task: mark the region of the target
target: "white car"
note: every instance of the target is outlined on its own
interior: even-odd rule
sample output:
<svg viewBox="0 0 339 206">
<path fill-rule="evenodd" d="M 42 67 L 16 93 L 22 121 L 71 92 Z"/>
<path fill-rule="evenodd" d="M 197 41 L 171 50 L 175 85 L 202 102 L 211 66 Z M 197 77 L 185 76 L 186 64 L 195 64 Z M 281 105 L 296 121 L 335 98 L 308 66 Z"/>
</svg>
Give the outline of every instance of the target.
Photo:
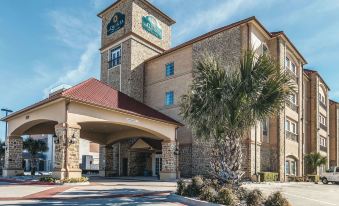
<svg viewBox="0 0 339 206">
<path fill-rule="evenodd" d="M 320 178 L 323 184 L 328 184 L 329 182 L 338 183 L 339 183 L 339 167 L 331 167 L 330 169 L 326 170 L 326 172 L 322 174 Z"/>
</svg>

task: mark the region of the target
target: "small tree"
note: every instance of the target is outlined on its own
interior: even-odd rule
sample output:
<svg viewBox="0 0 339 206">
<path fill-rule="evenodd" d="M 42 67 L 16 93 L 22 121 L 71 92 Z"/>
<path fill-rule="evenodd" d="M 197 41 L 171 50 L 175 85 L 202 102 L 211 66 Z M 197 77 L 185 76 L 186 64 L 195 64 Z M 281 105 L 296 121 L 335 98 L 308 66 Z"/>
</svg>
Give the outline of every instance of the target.
<svg viewBox="0 0 339 206">
<path fill-rule="evenodd" d="M 31 165 L 31 175 L 35 175 L 36 167 L 37 169 L 38 159 L 38 154 L 44 152 L 48 151 L 48 147 L 46 142 L 42 140 L 36 140 L 30 137 L 26 139 L 25 139 L 23 143 L 23 148 L 27 150 L 30 153 L 31 157 L 30 161 Z"/>
<path fill-rule="evenodd" d="M 0 170 L 4 165 L 5 151 L 5 141 L 0 140 Z"/>
<path fill-rule="evenodd" d="M 311 173 L 312 174 L 316 174 L 317 167 L 324 165 L 327 163 L 327 158 L 323 156 L 318 152 L 312 152 L 310 153 L 305 155 L 305 162 L 308 168 Z"/>
<path fill-rule="evenodd" d="M 194 79 L 191 88 L 187 94 L 182 97 L 181 110 L 184 119 L 193 130 L 196 136 L 214 142 L 214 147 L 211 156 L 211 163 L 212 175 L 224 182 L 237 180 L 242 176 L 241 168 L 242 160 L 241 141 L 244 136 L 255 123 L 279 112 L 292 91 L 294 87 L 290 77 L 282 71 L 278 63 L 267 55 L 262 55 L 257 58 L 252 51 L 246 51 L 240 61 L 240 67 L 228 68 L 220 63 L 212 56 L 207 56 L 199 61 L 194 71 Z"/>
</svg>

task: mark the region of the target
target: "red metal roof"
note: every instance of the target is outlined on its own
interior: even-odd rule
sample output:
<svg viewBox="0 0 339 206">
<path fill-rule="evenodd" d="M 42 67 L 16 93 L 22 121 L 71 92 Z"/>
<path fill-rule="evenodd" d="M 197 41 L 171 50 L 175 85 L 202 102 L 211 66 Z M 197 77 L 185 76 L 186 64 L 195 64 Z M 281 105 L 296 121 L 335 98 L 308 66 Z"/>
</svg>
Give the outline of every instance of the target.
<svg viewBox="0 0 339 206">
<path fill-rule="evenodd" d="M 5 120 L 18 114 L 32 109 L 47 103 L 61 98 L 65 98 L 70 100 L 77 101 L 111 109 L 118 110 L 128 113 L 153 119 L 161 120 L 166 122 L 173 123 L 178 125 L 182 125 L 182 124 L 162 113 L 136 100 L 121 92 L 114 89 L 108 85 L 94 78 L 91 78 L 79 84 L 43 100 L 39 102 L 14 113 L 3 119 Z"/>
</svg>

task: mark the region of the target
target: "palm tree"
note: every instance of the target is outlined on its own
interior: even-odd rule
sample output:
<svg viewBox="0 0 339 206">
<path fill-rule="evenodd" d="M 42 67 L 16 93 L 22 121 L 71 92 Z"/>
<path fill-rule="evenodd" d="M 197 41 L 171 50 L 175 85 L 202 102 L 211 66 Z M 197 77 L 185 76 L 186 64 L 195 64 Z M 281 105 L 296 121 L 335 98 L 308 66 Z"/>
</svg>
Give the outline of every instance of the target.
<svg viewBox="0 0 339 206">
<path fill-rule="evenodd" d="M 294 87 L 289 76 L 284 73 L 276 61 L 266 55 L 262 55 L 258 57 L 251 51 L 246 51 L 242 56 L 239 67 L 227 69 L 222 65 L 212 55 L 206 55 L 203 59 L 199 61 L 194 71 L 194 78 L 189 92 L 181 98 L 181 114 L 186 122 L 192 129 L 196 137 L 214 141 L 214 147 L 211 159 L 211 174 L 222 181 L 236 181 L 242 176 L 241 168 L 242 158 L 241 145 L 241 141 L 244 136 L 255 123 L 279 112 L 292 91 Z"/>
<path fill-rule="evenodd" d="M 23 143 L 23 148 L 27 150 L 30 153 L 31 157 L 30 161 L 31 163 L 31 175 L 35 175 L 35 173 L 37 166 L 37 158 L 39 153 L 48 151 L 48 147 L 46 142 L 42 140 L 36 140 L 30 137 L 26 139 L 25 139 Z"/>
<path fill-rule="evenodd" d="M 305 155 L 305 162 L 308 168 L 311 173 L 312 174 L 316 174 L 317 167 L 324 165 L 327 163 L 327 159 L 324 155 L 323 157 L 319 152 L 312 152 L 310 153 Z"/>
</svg>

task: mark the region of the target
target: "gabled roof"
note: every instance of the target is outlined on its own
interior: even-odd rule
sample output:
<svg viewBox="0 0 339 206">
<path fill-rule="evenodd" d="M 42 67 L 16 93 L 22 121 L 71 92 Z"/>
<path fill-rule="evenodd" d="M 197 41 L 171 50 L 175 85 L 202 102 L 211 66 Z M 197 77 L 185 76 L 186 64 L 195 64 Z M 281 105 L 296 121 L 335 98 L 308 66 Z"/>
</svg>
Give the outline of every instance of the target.
<svg viewBox="0 0 339 206">
<path fill-rule="evenodd" d="M 293 48 L 306 64 L 307 62 L 305 59 L 301 54 L 283 31 L 275 32 L 269 32 L 260 22 L 255 16 L 253 16 L 239 21 L 220 28 L 218 28 L 202 35 L 192 39 L 188 41 L 170 49 L 156 56 L 152 57 L 145 62 L 147 62 L 175 51 L 203 40 L 225 31 L 239 26 L 252 21 L 259 25 L 260 27 L 269 37 L 274 38 L 279 36 L 283 36 Z"/>
<path fill-rule="evenodd" d="M 329 87 L 321 76 L 318 71 L 309 69 L 304 69 L 304 73 L 308 76 L 312 74 L 316 74 L 327 88 L 329 90 L 331 89 Z"/>
<path fill-rule="evenodd" d="M 139 0 L 148 6 L 156 12 L 162 16 L 169 21 L 171 25 L 177 23 L 174 20 L 160 10 L 152 4 L 147 1 L 149 0 Z M 122 1 L 125 1 L 123 0 L 116 0 L 115 2 L 102 11 L 98 14 L 96 15 L 101 18 L 102 18 L 103 13 L 104 13 L 112 7 L 116 5 Z"/>
<path fill-rule="evenodd" d="M 121 92 L 114 89 L 108 85 L 94 78 L 91 78 L 81 83 L 66 90 L 60 92 L 37 103 L 25 108 L 6 117 L 1 120 L 6 120 L 14 116 L 53 101 L 59 99 L 63 98 L 72 101 L 89 104 L 109 109 L 116 110 L 131 114 L 162 121 L 178 125 L 182 126 L 182 124 L 162 113 L 136 100 Z"/>
</svg>

